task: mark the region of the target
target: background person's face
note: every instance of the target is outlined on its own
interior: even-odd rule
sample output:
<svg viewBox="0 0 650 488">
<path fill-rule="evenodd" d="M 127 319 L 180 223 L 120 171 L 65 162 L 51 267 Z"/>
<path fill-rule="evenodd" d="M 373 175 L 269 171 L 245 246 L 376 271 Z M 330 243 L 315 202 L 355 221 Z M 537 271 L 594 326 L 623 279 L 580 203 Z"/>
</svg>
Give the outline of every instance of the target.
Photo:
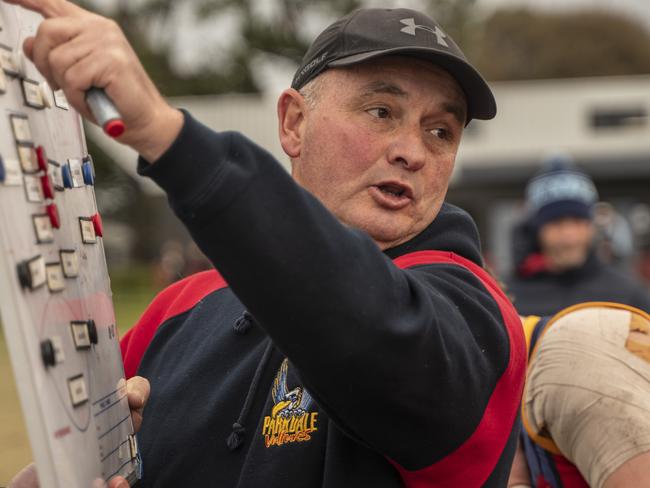
<svg viewBox="0 0 650 488">
<path fill-rule="evenodd" d="M 297 182 L 312 192 L 344 223 L 366 231 L 383 249 L 405 242 L 419 233 L 431 223 L 441 207 L 452 171 L 466 116 L 466 102 L 462 90 L 450 75 L 428 62 L 401 57 L 390 57 L 345 69 L 333 69 L 324 73 L 316 104 L 306 112 L 299 154 L 293 161 L 293 175 Z"/>
<path fill-rule="evenodd" d="M 548 269 L 554 272 L 558 272 L 582 266 L 586 260 L 591 247 L 594 236 L 594 226 L 590 220 L 568 217 L 546 223 L 539 229 L 539 241 Z"/>
</svg>

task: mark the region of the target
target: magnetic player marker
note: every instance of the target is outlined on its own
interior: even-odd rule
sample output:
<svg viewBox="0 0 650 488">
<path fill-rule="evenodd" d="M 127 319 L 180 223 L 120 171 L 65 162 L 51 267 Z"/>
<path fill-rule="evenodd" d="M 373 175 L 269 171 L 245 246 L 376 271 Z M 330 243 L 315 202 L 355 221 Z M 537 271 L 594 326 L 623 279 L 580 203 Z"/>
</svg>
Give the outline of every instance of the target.
<svg viewBox="0 0 650 488">
<path fill-rule="evenodd" d="M 21 167 L 24 173 L 30 174 L 35 173 L 39 171 L 38 161 L 36 151 L 32 145 L 25 145 L 19 144 L 17 147 L 18 155 Z"/>
<path fill-rule="evenodd" d="M 14 56 L 11 48 L 0 44 L 0 65 L 5 73 L 13 76 L 17 76 L 21 73 L 18 65 Z"/>
<path fill-rule="evenodd" d="M 65 110 L 69 110 L 69 105 L 64 93 L 63 90 L 57 90 L 53 92 L 54 100 L 55 105 L 59 108 Z"/>
<path fill-rule="evenodd" d="M 52 367 L 56 365 L 56 355 L 54 345 L 50 339 L 46 339 L 40 343 L 41 355 L 44 365 L 46 369 Z"/>
<path fill-rule="evenodd" d="M 49 291 L 55 293 L 63 291 L 65 288 L 65 281 L 61 265 L 59 262 L 55 262 L 46 264 L 47 283 Z"/>
<path fill-rule="evenodd" d="M 37 163 L 39 170 L 47 172 L 48 166 L 48 162 L 46 154 L 46 152 L 43 146 L 40 145 L 35 148 L 36 153 Z"/>
<path fill-rule="evenodd" d="M 1 155 L 0 156 L 0 183 L 4 183 L 6 175 L 4 161 Z"/>
<path fill-rule="evenodd" d="M 103 224 L 101 216 L 99 213 L 97 213 L 90 217 L 93 225 L 96 236 L 103 237 Z"/>
<path fill-rule="evenodd" d="M 54 199 L 54 189 L 49 175 L 47 174 L 40 177 L 43 195 L 45 199 Z"/>
<path fill-rule="evenodd" d="M 82 168 L 83 179 L 85 184 L 90 186 L 94 186 L 95 182 L 95 175 L 92 160 L 89 155 L 83 159 Z"/>
<path fill-rule="evenodd" d="M 59 229 L 61 225 L 61 223 L 57 205 L 55 203 L 51 203 L 46 206 L 46 212 L 50 220 L 52 228 Z"/>
<path fill-rule="evenodd" d="M 41 185 L 40 178 L 36 176 L 30 176 L 26 175 L 24 178 L 24 184 L 25 194 L 28 202 L 35 203 L 42 203 L 44 198 L 43 197 L 42 189 Z"/>
<path fill-rule="evenodd" d="M 6 186 L 21 186 L 23 182 L 22 172 L 18 160 L 11 158 L 7 158 L 3 160 L 4 164 L 4 173 L 5 171 L 4 184 Z"/>
<path fill-rule="evenodd" d="M 45 214 L 38 214 L 32 216 L 33 223 L 36 235 L 37 243 L 42 244 L 46 243 L 50 243 L 54 241 L 54 236 L 53 229 L 49 215 Z"/>
<path fill-rule="evenodd" d="M 60 364 L 65 361 L 65 357 L 63 343 L 61 337 L 57 335 L 50 338 L 52 344 L 54 348 L 55 356 L 55 360 L 56 364 Z"/>
<path fill-rule="evenodd" d="M 89 349 L 91 346 L 91 340 L 88 326 L 88 322 L 84 321 L 72 321 L 70 324 L 74 343 L 77 349 Z"/>
<path fill-rule="evenodd" d="M 17 267 L 18 278 L 22 288 L 34 290 L 46 284 L 47 277 L 46 279 L 45 263 L 44 258 L 40 255 L 30 259 L 20 262 Z"/>
<path fill-rule="evenodd" d="M 98 342 L 98 333 L 95 321 L 93 319 L 89 319 L 87 322 L 88 332 L 91 344 L 97 344 Z"/>
<path fill-rule="evenodd" d="M 49 85 L 46 81 L 42 81 L 39 85 L 39 91 L 41 92 L 41 96 L 43 101 L 44 107 L 50 109 L 54 107 L 54 99 L 53 92 Z"/>
<path fill-rule="evenodd" d="M 54 189 L 57 191 L 64 191 L 64 186 L 61 168 L 60 164 L 57 162 L 52 160 L 48 160 L 48 174 L 50 175 L 53 185 Z"/>
<path fill-rule="evenodd" d="M 64 188 L 70 189 L 73 188 L 73 182 L 71 170 L 69 164 L 66 163 L 61 166 L 61 177 L 63 184 Z"/>
<path fill-rule="evenodd" d="M 33 143 L 31 131 L 28 118 L 24 115 L 12 114 L 10 117 L 11 125 L 15 140 L 19 143 L 29 144 Z"/>
<path fill-rule="evenodd" d="M 23 79 L 21 83 L 24 99 L 25 105 L 35 109 L 45 109 L 45 102 L 43 96 L 43 94 L 38 82 L 31 80 L 27 79 Z"/>
<path fill-rule="evenodd" d="M 77 407 L 87 402 L 88 400 L 88 395 L 83 373 L 73 377 L 72 377 L 67 380 L 69 389 L 70 397 L 73 407 Z"/>
<path fill-rule="evenodd" d="M 84 217 L 80 217 L 79 219 L 82 241 L 83 243 L 88 244 L 93 244 L 97 242 L 97 238 L 93 222 L 90 218 Z"/>
<path fill-rule="evenodd" d="M 59 252 L 64 275 L 67 278 L 76 278 L 79 274 L 79 259 L 76 250 L 62 250 Z"/>
<path fill-rule="evenodd" d="M 68 159 L 68 163 L 70 170 L 72 182 L 72 188 L 78 188 L 84 186 L 84 180 L 82 171 L 81 166 L 81 160 L 77 159 Z"/>
<path fill-rule="evenodd" d="M 131 459 L 136 459 L 138 455 L 138 451 L 137 440 L 135 435 L 132 434 L 128 436 L 129 444 Z"/>
</svg>

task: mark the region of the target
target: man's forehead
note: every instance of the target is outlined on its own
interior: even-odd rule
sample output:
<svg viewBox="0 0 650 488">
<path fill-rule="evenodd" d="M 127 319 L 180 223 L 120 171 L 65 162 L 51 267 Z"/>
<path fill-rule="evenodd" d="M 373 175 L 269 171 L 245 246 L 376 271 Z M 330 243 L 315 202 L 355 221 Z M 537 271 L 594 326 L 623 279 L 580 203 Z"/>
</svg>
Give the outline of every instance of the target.
<svg viewBox="0 0 650 488">
<path fill-rule="evenodd" d="M 407 98 L 412 97 L 412 85 L 408 80 L 416 80 L 424 83 L 424 90 L 433 95 L 438 96 L 442 93 L 446 94 L 446 99 L 443 103 L 443 109 L 451 113 L 464 124 L 467 113 L 466 99 L 462 89 L 453 76 L 444 69 L 429 61 L 405 56 L 388 56 L 352 66 L 333 69 L 339 71 L 350 81 L 354 84 L 354 91 L 362 98 L 369 98 L 377 94 L 385 94 Z"/>
</svg>

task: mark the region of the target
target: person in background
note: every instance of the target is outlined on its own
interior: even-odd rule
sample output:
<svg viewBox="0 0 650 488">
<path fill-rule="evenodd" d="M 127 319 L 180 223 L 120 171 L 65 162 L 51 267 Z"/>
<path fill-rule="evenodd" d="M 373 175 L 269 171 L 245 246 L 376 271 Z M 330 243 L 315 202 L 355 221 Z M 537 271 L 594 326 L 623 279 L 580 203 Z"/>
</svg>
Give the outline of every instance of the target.
<svg viewBox="0 0 650 488">
<path fill-rule="evenodd" d="M 588 175 L 576 168 L 567 157 L 555 157 L 545 163 L 542 169 L 528 183 L 525 191 L 527 218 L 514 229 L 514 247 L 515 273 L 505 281 L 518 311 L 521 315 L 549 316 L 571 305 L 588 301 L 614 301 L 650 311 L 650 296 L 643 286 L 625 273 L 601 262 L 596 255 L 594 248 L 595 230 L 593 216 L 598 194 L 594 184 Z"/>
<path fill-rule="evenodd" d="M 508 484 L 508 488 L 623 488 L 650 487 L 650 315 L 636 308 L 621 304 L 599 302 L 574 305 L 551 317 L 528 317 L 523 320 L 530 358 L 521 414 L 524 427 Z"/>
</svg>

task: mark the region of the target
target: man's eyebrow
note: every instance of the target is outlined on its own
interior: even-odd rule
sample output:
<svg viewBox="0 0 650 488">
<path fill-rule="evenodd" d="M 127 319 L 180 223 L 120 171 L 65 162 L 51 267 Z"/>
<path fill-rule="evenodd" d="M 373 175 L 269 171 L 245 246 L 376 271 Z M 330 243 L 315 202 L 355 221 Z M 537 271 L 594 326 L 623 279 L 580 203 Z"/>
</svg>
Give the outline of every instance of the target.
<svg viewBox="0 0 650 488">
<path fill-rule="evenodd" d="M 467 122 L 467 115 L 465 107 L 463 105 L 451 102 L 452 103 L 445 103 L 443 107 L 443 111 L 450 113 L 463 125 Z"/>
<path fill-rule="evenodd" d="M 362 89 L 362 98 L 370 97 L 378 93 L 382 93 L 405 97 L 408 97 L 408 93 L 403 90 L 398 86 L 392 83 L 381 81 L 376 81 L 365 85 Z"/>
<path fill-rule="evenodd" d="M 394 95 L 402 97 L 408 97 L 408 93 L 395 84 L 382 81 L 376 81 L 368 84 L 363 87 L 361 97 L 364 98 L 368 98 L 378 93 L 382 93 Z M 466 108 L 460 103 L 448 102 L 443 105 L 443 111 L 452 114 L 463 126 L 466 122 L 467 118 Z"/>
</svg>

